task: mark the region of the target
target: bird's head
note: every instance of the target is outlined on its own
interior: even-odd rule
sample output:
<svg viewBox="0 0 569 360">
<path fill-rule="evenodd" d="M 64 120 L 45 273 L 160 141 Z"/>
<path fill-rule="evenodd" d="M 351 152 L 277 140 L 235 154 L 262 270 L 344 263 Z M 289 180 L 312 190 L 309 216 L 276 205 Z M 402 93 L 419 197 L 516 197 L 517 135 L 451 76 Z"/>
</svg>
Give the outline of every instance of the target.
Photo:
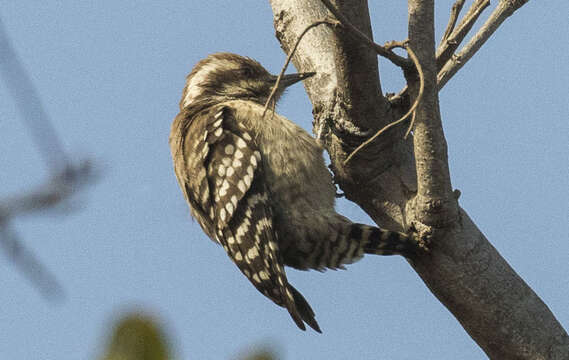
<svg viewBox="0 0 569 360">
<path fill-rule="evenodd" d="M 204 101 L 209 102 L 215 102 L 238 99 L 254 101 L 264 106 L 278 77 L 271 74 L 255 60 L 230 53 L 215 53 L 198 62 L 188 76 L 180 104 L 182 109 L 192 104 Z M 282 76 L 274 97 L 276 101 L 287 87 L 299 81 L 314 75 L 316 73 L 296 73 Z"/>
</svg>

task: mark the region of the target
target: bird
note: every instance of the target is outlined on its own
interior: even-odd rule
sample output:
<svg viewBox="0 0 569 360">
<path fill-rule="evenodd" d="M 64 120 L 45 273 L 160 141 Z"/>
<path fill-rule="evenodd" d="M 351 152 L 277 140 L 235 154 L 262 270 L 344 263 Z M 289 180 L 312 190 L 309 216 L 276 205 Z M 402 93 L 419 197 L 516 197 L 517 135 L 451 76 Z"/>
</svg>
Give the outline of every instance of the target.
<svg viewBox="0 0 569 360">
<path fill-rule="evenodd" d="M 267 111 L 265 106 L 277 81 L 277 76 L 271 74 L 258 62 L 250 58 L 230 53 L 223 52 L 211 54 L 197 63 L 187 77 L 179 106 L 180 110 L 172 123 L 169 142 L 176 178 L 192 214 L 208 237 L 223 247 L 229 257 L 257 289 L 276 304 L 287 309 L 299 329 L 306 330 L 306 324 L 316 331 L 321 332 L 313 310 L 301 293 L 288 282 L 284 266 L 302 270 L 344 269 L 344 265 L 358 261 L 364 254 L 399 255 L 411 258 L 420 252 L 422 247 L 412 231 L 408 234 L 353 222 L 335 211 L 336 190 L 332 175 L 325 164 L 322 146 L 300 126 L 271 110 Z M 273 95 L 275 104 L 287 87 L 314 76 L 312 72 L 283 75 Z"/>
</svg>

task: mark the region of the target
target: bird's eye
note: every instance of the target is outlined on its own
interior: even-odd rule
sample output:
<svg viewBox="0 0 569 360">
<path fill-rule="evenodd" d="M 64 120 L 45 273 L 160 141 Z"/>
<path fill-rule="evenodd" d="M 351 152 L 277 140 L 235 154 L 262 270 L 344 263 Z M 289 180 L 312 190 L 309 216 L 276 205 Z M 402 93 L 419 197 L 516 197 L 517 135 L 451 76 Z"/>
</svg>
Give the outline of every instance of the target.
<svg viewBox="0 0 569 360">
<path fill-rule="evenodd" d="M 252 77 L 254 74 L 252 69 L 248 67 L 245 67 L 240 69 L 240 73 L 244 76 L 248 77 Z"/>
</svg>

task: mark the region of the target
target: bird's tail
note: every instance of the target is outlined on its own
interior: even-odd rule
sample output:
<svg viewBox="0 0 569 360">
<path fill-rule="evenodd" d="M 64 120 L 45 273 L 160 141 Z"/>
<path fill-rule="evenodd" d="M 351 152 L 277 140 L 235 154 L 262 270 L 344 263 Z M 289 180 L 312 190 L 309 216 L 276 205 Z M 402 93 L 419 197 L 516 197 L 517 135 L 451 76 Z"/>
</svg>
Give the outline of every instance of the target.
<svg viewBox="0 0 569 360">
<path fill-rule="evenodd" d="M 296 309 L 289 309 L 291 316 L 297 325 L 300 329 L 305 330 L 304 322 L 306 323 L 313 329 L 319 333 L 321 333 L 321 330 L 315 318 L 315 314 L 311 307 L 301 293 L 289 284 L 289 287 L 292 293 Z"/>
<path fill-rule="evenodd" d="M 409 258 L 420 252 L 422 247 L 415 237 L 404 233 L 383 229 L 376 227 L 360 224 L 352 224 L 352 231 L 358 228 L 362 233 L 362 243 L 364 253 L 380 255 L 401 255 Z"/>
</svg>

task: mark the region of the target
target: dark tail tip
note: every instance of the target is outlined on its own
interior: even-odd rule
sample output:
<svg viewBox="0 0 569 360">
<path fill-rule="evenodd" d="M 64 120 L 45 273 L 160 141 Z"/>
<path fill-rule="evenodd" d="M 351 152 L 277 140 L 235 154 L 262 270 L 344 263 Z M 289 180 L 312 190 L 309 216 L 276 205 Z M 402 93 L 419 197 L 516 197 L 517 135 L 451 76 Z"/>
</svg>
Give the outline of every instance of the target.
<svg viewBox="0 0 569 360">
<path fill-rule="evenodd" d="M 293 296 L 296 307 L 299 314 L 303 321 L 307 323 L 310 327 L 319 333 L 323 333 L 322 332 L 315 318 L 315 314 L 314 312 L 306 300 L 299 291 L 298 291 L 292 286 L 290 286 Z M 301 330 L 305 330 L 304 324 L 299 325 L 295 318 L 295 321 Z"/>
</svg>

